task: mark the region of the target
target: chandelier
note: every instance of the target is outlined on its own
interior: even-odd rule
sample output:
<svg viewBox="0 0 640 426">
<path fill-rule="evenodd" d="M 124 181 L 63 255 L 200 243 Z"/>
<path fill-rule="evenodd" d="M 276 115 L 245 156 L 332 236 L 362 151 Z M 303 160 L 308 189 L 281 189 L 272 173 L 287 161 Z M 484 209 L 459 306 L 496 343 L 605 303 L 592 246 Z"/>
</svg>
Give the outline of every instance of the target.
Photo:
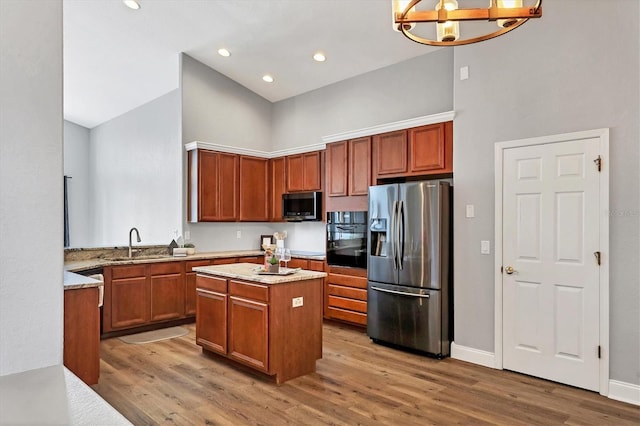
<svg viewBox="0 0 640 426">
<path fill-rule="evenodd" d="M 408 38 L 418 43 L 436 46 L 454 46 L 468 44 L 487 40 L 509 32 L 523 24 L 530 18 L 540 18 L 542 14 L 542 0 L 535 0 L 535 4 L 528 6 L 523 6 L 523 0 L 489 0 L 489 8 L 472 8 L 466 9 L 458 8 L 458 0 L 436 0 L 435 7 L 430 9 L 418 6 L 424 0 L 392 0 L 394 30 L 401 32 Z M 496 23 L 484 29 L 478 34 L 478 27 L 471 31 L 463 39 L 461 36 L 460 23 L 469 21 L 484 21 Z M 435 23 L 435 32 L 432 36 L 419 34 L 415 31 L 418 23 Z"/>
</svg>

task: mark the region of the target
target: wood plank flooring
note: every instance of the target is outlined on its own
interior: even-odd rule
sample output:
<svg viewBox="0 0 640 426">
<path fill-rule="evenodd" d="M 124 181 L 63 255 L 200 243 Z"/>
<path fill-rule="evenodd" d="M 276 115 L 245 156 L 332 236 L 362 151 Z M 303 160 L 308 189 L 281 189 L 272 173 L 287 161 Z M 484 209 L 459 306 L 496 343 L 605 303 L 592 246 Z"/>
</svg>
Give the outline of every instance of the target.
<svg viewBox="0 0 640 426">
<path fill-rule="evenodd" d="M 640 425 L 640 407 L 611 400 L 595 393 L 506 371 L 499 371 L 451 359 L 437 360 L 373 344 L 361 330 L 334 323 L 325 323 L 323 359 L 317 362 L 317 372 L 277 386 L 271 379 L 216 357 L 204 354 L 195 343 L 195 325 L 186 325 L 190 334 L 179 338 L 141 345 L 129 345 L 116 338 L 101 341 L 101 372 L 99 384 L 92 387 L 135 425 L 173 424 L 178 425 L 237 425 L 250 424 L 273 425 L 295 424 L 370 425 L 384 424 L 391 425 L 465 424 L 544 425 L 562 424 L 575 425 Z"/>
</svg>

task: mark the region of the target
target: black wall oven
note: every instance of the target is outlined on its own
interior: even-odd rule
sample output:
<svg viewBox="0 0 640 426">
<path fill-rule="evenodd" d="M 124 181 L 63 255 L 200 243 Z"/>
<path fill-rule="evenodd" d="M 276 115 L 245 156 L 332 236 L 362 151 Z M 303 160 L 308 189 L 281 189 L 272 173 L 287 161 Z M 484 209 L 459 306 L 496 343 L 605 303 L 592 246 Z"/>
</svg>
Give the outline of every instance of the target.
<svg viewBox="0 0 640 426">
<path fill-rule="evenodd" d="M 344 212 L 327 212 L 327 261 L 328 265 L 367 268 L 367 221 L 368 213 L 365 211 L 346 211 Z"/>
</svg>

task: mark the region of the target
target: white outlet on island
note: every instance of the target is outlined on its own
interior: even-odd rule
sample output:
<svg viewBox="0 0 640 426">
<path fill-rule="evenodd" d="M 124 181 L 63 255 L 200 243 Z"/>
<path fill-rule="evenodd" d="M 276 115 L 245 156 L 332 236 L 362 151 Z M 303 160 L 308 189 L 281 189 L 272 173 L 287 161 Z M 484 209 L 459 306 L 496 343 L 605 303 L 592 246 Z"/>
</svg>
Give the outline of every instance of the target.
<svg viewBox="0 0 640 426">
<path fill-rule="evenodd" d="M 303 297 L 295 297 L 297 298 L 292 298 L 292 307 L 294 308 L 303 306 Z"/>
</svg>

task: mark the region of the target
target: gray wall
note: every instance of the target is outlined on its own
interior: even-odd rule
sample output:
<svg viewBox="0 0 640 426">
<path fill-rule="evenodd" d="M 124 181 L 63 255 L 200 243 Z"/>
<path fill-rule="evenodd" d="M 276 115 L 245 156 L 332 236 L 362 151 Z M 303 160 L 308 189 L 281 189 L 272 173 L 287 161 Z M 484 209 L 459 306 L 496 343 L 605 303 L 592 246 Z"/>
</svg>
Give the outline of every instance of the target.
<svg viewBox="0 0 640 426">
<path fill-rule="evenodd" d="M 0 272 L 0 375 L 63 364 L 63 227 L 62 80 L 62 1 L 33 2 L 2 0 L 0 4 Z"/>
<path fill-rule="evenodd" d="M 134 226 L 139 229 L 143 245 L 169 244 L 176 230 L 182 230 L 182 182 L 180 124 L 180 90 L 174 90 L 125 114 L 91 129 L 89 162 L 90 166 L 92 190 L 90 201 L 93 233 L 91 240 L 94 246 L 127 246 L 129 230 Z"/>
<path fill-rule="evenodd" d="M 277 150 L 319 143 L 324 136 L 431 114 L 453 110 L 453 84 L 452 77 L 453 52 L 450 48 L 441 50 L 339 82 L 274 104 L 272 133 L 273 149 Z"/>
<path fill-rule="evenodd" d="M 89 157 L 90 139 L 90 130 L 84 127 L 65 120 L 64 125 L 64 175 L 72 177 L 67 182 L 68 191 L 69 227 L 70 240 L 69 247 L 86 247 L 94 245 L 91 239 L 91 222 L 89 205 L 91 190 Z"/>
<path fill-rule="evenodd" d="M 182 138 L 184 142 L 200 141 L 264 151 L 270 151 L 271 103 L 248 89 L 187 55 L 182 53 L 181 59 L 182 121 Z"/>
<path fill-rule="evenodd" d="M 494 256 L 479 255 L 480 240 L 494 240 L 494 142 L 609 127 L 611 160 L 610 169 L 610 313 L 610 378 L 630 383 L 640 384 L 639 233 L 639 94 L 639 3 L 635 0 L 621 0 L 601 2 L 578 0 L 553 0 L 544 2 L 544 18 L 528 23 L 506 36 L 478 44 L 455 48 L 455 71 L 462 66 L 470 66 L 470 79 L 462 81 L 455 79 L 454 163 L 455 177 L 455 344 L 494 352 Z M 464 218 L 465 204 L 476 204 L 476 218 Z"/>
</svg>

